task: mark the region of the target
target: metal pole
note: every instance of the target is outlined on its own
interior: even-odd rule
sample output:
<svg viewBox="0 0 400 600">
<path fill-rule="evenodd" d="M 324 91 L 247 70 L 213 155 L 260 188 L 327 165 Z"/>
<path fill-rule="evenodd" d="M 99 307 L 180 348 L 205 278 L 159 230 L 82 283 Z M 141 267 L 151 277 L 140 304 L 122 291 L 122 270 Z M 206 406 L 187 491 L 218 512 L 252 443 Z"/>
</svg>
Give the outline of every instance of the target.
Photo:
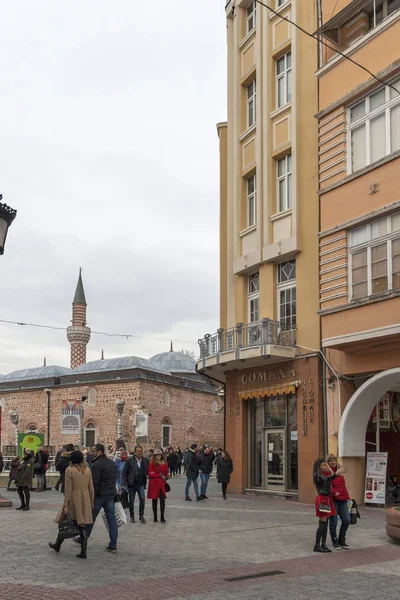
<svg viewBox="0 0 400 600">
<path fill-rule="evenodd" d="M 374 27 L 376 27 L 376 0 L 373 0 L 373 6 L 374 22 Z"/>
<path fill-rule="evenodd" d="M 47 445 L 49 448 L 50 444 L 50 429 L 51 425 L 50 412 L 50 401 L 51 391 L 47 389 L 46 388 L 47 398 Z"/>
</svg>

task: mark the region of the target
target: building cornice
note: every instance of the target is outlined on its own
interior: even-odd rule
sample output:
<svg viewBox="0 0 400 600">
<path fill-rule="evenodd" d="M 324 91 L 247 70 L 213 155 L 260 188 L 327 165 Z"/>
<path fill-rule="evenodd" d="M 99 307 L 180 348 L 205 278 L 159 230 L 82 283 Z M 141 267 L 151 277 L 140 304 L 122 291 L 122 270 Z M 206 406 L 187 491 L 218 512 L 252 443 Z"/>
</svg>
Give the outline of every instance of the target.
<svg viewBox="0 0 400 600">
<path fill-rule="evenodd" d="M 346 221 L 328 230 L 324 230 L 317 235 L 321 239 L 339 231 L 346 229 L 350 229 L 356 226 L 361 225 L 366 222 L 370 221 L 374 219 L 392 212 L 400 208 L 400 199 L 388 205 L 386 205 L 373 211 L 356 218 Z"/>
</svg>

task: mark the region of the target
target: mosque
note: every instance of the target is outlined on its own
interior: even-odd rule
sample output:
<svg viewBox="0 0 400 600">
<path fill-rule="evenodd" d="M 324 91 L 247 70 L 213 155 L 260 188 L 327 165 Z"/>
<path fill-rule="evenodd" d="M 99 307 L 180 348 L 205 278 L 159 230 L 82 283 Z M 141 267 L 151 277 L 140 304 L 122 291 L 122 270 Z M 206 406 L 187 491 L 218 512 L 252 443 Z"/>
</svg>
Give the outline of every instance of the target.
<svg viewBox="0 0 400 600">
<path fill-rule="evenodd" d="M 97 360 L 86 363 L 86 351 L 91 332 L 86 321 L 87 306 L 82 277 L 80 272 L 72 305 L 72 324 L 67 330 L 67 337 L 70 344 L 70 367 L 51 365 L 18 370 L 0 377 L 0 445 L 4 455 L 13 455 L 23 434 L 42 434 L 44 443 L 52 453 L 61 445 L 68 443 L 89 447 L 99 442 L 115 448 L 118 439 L 131 447 L 138 441 L 149 448 L 157 444 L 185 447 L 193 443 L 221 446 L 223 442 L 224 421 L 222 401 L 217 388 L 205 377 L 195 371 L 195 359 L 171 349 L 147 359 L 133 356 Z"/>
</svg>

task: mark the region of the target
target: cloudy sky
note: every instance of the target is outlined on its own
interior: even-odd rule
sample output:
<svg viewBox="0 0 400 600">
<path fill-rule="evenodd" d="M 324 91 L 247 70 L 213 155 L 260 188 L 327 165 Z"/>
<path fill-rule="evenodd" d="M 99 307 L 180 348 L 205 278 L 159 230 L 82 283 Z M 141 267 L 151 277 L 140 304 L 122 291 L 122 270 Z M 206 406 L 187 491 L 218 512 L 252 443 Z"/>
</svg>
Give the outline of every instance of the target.
<svg viewBox="0 0 400 600">
<path fill-rule="evenodd" d="M 218 141 L 215 124 L 226 119 L 226 57 L 224 0 L 157 0 L 142 2 L 135 0 L 84 0 L 69 2 L 62 0 L 22 0 L 2 4 L 0 11 L 2 27 L 0 62 L 1 101 L 0 188 L 4 201 L 19 211 L 10 230 L 4 256 L 0 258 L 0 319 L 65 327 L 70 324 L 72 299 L 81 265 L 88 305 L 88 324 L 93 330 L 136 335 L 130 339 L 92 335 L 88 350 L 88 360 L 98 359 L 103 347 L 106 357 L 132 355 L 147 357 L 167 349 L 172 338 L 176 349 L 184 347 L 197 352 L 196 339 L 218 328 Z M 1 324 L 0 373 L 43 364 L 44 355 L 48 364 L 69 365 L 69 349 L 65 332 Z"/>
</svg>

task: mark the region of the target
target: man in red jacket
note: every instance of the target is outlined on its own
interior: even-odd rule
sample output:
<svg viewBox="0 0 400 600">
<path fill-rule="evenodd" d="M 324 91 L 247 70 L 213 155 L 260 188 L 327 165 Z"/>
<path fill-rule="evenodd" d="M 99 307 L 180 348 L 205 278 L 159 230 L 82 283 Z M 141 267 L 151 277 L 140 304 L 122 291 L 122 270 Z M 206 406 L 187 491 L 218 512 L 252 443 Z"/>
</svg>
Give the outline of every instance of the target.
<svg viewBox="0 0 400 600">
<path fill-rule="evenodd" d="M 334 503 L 337 514 L 329 517 L 329 525 L 330 535 L 332 540 L 333 548 L 337 550 L 346 549 L 350 549 L 346 542 L 346 536 L 347 530 L 350 524 L 350 516 L 347 502 L 350 498 L 349 494 L 346 487 L 344 475 L 339 475 L 331 481 L 332 495 L 332 499 Z M 334 474 L 338 469 L 337 457 L 330 453 L 325 460 Z M 337 538 L 337 527 L 338 515 L 341 519 L 341 525 L 339 533 L 339 538 Z"/>
</svg>

